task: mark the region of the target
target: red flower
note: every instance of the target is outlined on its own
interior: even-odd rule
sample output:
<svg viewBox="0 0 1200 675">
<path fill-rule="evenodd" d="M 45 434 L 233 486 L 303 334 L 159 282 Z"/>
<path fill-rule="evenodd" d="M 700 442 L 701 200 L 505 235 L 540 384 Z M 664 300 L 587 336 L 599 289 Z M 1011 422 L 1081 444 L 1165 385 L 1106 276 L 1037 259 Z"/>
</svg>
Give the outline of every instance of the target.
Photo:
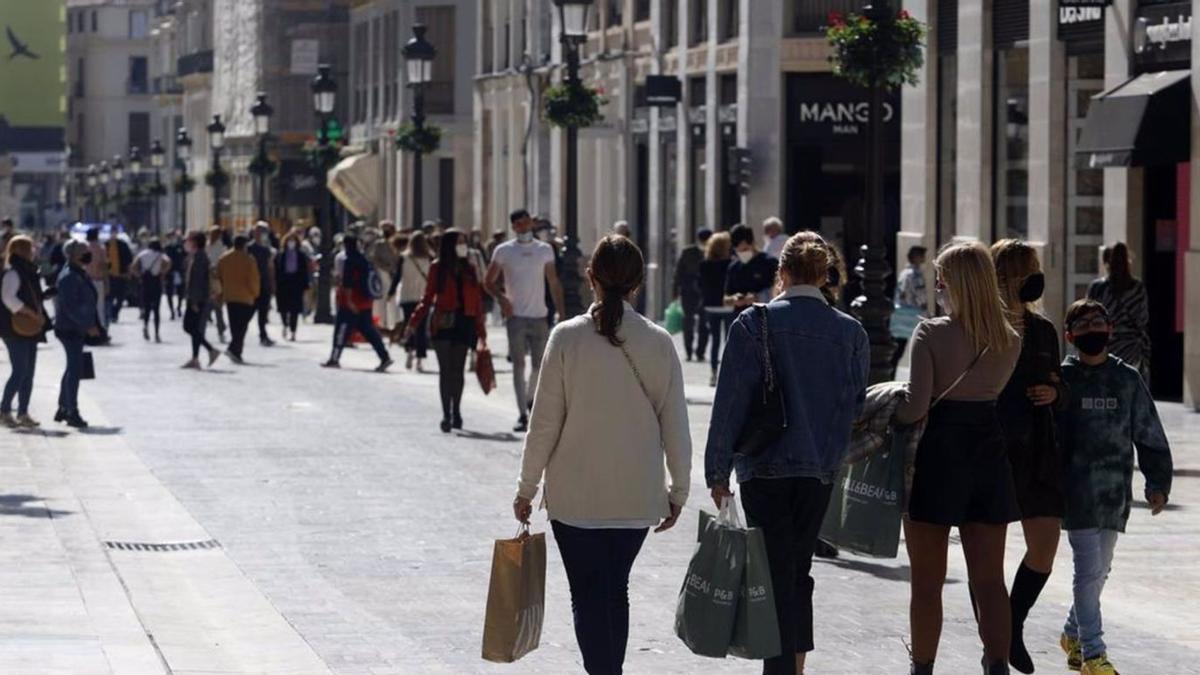
<svg viewBox="0 0 1200 675">
<path fill-rule="evenodd" d="M 841 27 L 845 25 L 844 16 L 841 11 L 831 10 L 828 14 L 827 19 L 830 25 L 834 27 Z"/>
<path fill-rule="evenodd" d="M 897 13 L 897 18 L 904 20 L 908 20 L 912 18 L 906 9 L 902 9 Z"/>
</svg>

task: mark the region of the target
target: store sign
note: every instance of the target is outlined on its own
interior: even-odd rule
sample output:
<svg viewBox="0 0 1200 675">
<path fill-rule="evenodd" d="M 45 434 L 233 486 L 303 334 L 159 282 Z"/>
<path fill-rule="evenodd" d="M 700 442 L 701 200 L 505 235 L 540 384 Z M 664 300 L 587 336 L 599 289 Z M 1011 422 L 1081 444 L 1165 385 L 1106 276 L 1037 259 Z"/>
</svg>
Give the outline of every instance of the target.
<svg viewBox="0 0 1200 675">
<path fill-rule="evenodd" d="M 827 128 L 832 135 L 856 135 L 865 130 L 865 126 L 870 120 L 870 107 L 867 101 L 801 101 L 797 112 L 798 120 L 802 125 L 820 125 Z M 894 108 L 892 104 L 884 102 L 884 123 L 891 122 L 894 118 Z"/>
<path fill-rule="evenodd" d="M 646 79 L 645 87 L 646 95 L 646 104 L 651 106 L 672 107 L 676 105 L 681 101 L 682 91 L 682 82 L 675 76 L 649 75 Z"/>
<path fill-rule="evenodd" d="M 1142 65 L 1153 65 L 1175 62 L 1189 62 L 1191 54 L 1192 26 L 1192 9 L 1190 1 L 1160 5 L 1151 5 L 1140 8 L 1133 27 L 1133 45 L 1135 56 Z"/>
<path fill-rule="evenodd" d="M 1103 6 L 1059 6 L 1059 26 L 1074 26 L 1084 24 L 1095 24 L 1103 22 L 1104 14 Z"/>
<path fill-rule="evenodd" d="M 1101 8 L 1111 5 L 1111 0 L 1060 0 L 1059 4 L 1060 8 L 1064 8 L 1071 7 L 1075 8 L 1090 7 Z"/>
</svg>

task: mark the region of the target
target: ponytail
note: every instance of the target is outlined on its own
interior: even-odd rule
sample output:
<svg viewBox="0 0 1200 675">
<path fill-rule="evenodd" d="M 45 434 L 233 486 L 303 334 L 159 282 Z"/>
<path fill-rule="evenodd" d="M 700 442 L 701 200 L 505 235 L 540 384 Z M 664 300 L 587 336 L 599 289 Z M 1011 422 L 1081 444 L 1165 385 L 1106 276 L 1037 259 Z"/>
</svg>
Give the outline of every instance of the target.
<svg viewBox="0 0 1200 675">
<path fill-rule="evenodd" d="M 624 313 L 624 299 L 641 286 L 644 275 L 644 262 L 640 249 L 629 239 L 619 235 L 610 235 L 600 241 L 593 252 L 590 271 L 597 294 L 597 302 L 590 313 L 597 332 L 606 338 L 614 346 L 621 347 L 624 342 L 618 335 Z"/>
</svg>

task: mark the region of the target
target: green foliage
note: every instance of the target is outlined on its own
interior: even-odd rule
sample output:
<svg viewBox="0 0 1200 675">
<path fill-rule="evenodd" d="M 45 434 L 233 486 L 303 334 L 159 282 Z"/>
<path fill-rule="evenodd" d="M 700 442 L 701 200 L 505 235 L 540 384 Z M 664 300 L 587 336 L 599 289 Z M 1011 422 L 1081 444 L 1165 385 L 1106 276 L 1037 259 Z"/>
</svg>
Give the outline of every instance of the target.
<svg viewBox="0 0 1200 675">
<path fill-rule="evenodd" d="M 927 26 L 912 17 L 903 9 L 894 16 L 877 22 L 863 15 L 853 13 L 846 15 L 836 12 L 830 12 L 826 35 L 833 52 L 831 59 L 835 74 L 856 84 L 867 87 L 877 80 L 885 89 L 894 90 L 906 84 L 915 86 L 919 81 L 919 73 L 924 64 L 924 42 Z"/>
<path fill-rule="evenodd" d="M 437 151 L 440 146 L 443 130 L 436 125 L 424 124 L 420 129 L 410 123 L 404 123 L 398 128 L 395 143 L 400 150 L 411 153 L 417 153 L 428 155 Z"/>
<path fill-rule="evenodd" d="M 608 102 L 601 89 L 586 86 L 580 83 L 565 83 L 549 87 L 543 94 L 543 116 L 550 124 L 562 128 L 584 128 L 592 126 L 604 119 L 600 109 Z"/>
</svg>

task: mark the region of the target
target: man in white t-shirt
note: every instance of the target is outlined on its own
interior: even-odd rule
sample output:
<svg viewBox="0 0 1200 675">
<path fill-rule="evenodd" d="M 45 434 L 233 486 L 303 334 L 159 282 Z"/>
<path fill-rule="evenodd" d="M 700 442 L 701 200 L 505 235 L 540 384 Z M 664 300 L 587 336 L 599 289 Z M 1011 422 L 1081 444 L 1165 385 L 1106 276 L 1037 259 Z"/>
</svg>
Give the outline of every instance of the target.
<svg viewBox="0 0 1200 675">
<path fill-rule="evenodd" d="M 542 357 L 549 335 L 545 291 L 548 284 L 559 316 L 563 317 L 564 304 L 563 293 L 556 269 L 554 249 L 550 244 L 536 240 L 533 235 L 533 221 L 527 210 L 519 209 L 510 214 L 510 221 L 517 238 L 504 243 L 496 248 L 485 279 L 485 290 L 499 302 L 506 323 L 510 357 L 512 361 L 515 394 L 520 416 L 513 431 L 524 432 L 528 426 L 528 412 L 532 405 Z M 532 367 L 527 381 L 525 377 L 525 354 L 531 357 Z M 504 291 L 498 291 L 496 285 L 503 277 Z"/>
</svg>

